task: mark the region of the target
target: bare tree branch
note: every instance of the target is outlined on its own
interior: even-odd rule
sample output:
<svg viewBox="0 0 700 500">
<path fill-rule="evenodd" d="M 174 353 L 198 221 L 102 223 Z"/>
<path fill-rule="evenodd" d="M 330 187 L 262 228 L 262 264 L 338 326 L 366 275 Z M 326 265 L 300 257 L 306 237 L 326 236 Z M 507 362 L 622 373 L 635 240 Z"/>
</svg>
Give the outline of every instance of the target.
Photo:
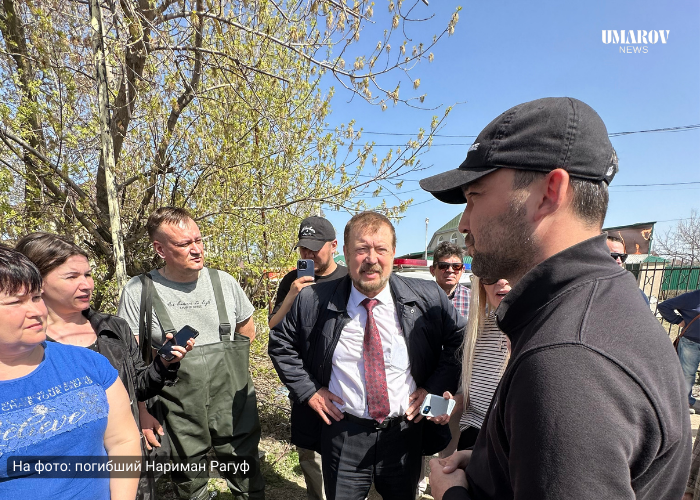
<svg viewBox="0 0 700 500">
<path fill-rule="evenodd" d="M 139 204 L 136 214 L 129 229 L 128 234 L 136 231 L 140 224 L 140 220 L 143 216 L 155 193 L 156 177 L 166 169 L 168 164 L 167 153 L 171 138 L 178 120 L 185 107 L 194 99 L 199 85 L 202 73 L 202 51 L 198 49 L 195 53 L 195 61 L 191 78 L 185 89 L 171 110 L 166 127 L 166 131 L 158 147 L 155 157 L 155 161 L 150 174 L 150 186 L 144 193 Z M 197 15 L 198 23 L 195 30 L 195 47 L 201 49 L 203 42 L 204 15 Z M 197 10 L 201 12 L 203 0 L 197 0 Z"/>
</svg>

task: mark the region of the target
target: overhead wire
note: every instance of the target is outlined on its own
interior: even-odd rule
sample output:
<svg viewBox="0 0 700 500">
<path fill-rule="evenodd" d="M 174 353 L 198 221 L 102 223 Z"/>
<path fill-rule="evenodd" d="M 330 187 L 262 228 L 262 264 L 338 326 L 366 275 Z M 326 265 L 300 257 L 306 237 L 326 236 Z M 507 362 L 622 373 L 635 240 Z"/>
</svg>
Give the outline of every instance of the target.
<svg viewBox="0 0 700 500">
<path fill-rule="evenodd" d="M 676 132 L 681 132 L 700 129 L 700 124 L 692 124 L 688 125 L 644 130 L 616 132 L 608 133 L 608 137 L 617 137 L 635 134 L 649 133 Z M 700 184 L 700 181 L 691 181 L 689 182 L 661 183 L 627 184 L 623 184 L 610 186 L 610 189 L 614 189 L 628 187 L 643 187 L 666 186 L 693 185 Z M 390 136 L 414 136 L 417 134 L 390 132 L 364 131 L 363 129 L 362 134 Z M 439 134 L 433 134 L 433 137 L 456 138 L 476 138 L 476 135 L 461 135 Z M 468 143 L 447 143 L 443 144 L 432 144 L 431 147 L 442 146 L 468 146 Z M 406 144 L 375 144 L 376 147 L 402 147 Z M 411 204 L 411 207 L 423 204 L 433 200 L 433 198 L 419 202 Z M 418 191 L 418 188 L 413 190 L 395 193 L 395 195 Z M 419 182 L 419 179 L 403 179 L 404 182 Z M 330 131 L 335 130 L 328 128 L 324 130 Z M 625 191 L 628 192 L 636 192 L 634 191 Z"/>
<path fill-rule="evenodd" d="M 692 124 L 688 125 L 644 130 L 630 131 L 615 132 L 607 134 L 610 137 L 616 137 L 635 134 L 646 133 L 673 132 L 680 132 L 700 129 L 700 124 Z M 372 131 L 368 131 L 362 130 L 361 133 L 371 135 L 396 136 L 415 136 L 418 134 L 412 133 L 386 132 Z M 476 138 L 478 135 L 462 135 L 440 134 L 433 134 L 432 137 L 453 138 Z M 325 128 L 324 131 L 333 131 L 336 129 L 329 128 Z M 453 145 L 464 145 L 462 144 L 450 144 Z"/>
</svg>

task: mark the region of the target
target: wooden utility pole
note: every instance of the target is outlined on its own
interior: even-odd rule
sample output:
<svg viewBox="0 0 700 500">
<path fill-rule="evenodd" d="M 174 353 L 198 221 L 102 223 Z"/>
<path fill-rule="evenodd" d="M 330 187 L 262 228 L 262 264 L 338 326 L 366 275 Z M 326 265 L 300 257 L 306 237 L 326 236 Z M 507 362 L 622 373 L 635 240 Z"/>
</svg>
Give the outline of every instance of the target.
<svg viewBox="0 0 700 500">
<path fill-rule="evenodd" d="M 112 238 L 112 251 L 118 288 L 120 292 L 126 284 L 128 277 L 126 271 L 125 258 L 119 206 L 118 202 L 114 175 L 115 163 L 113 141 L 110 132 L 110 114 L 105 53 L 103 39 L 103 24 L 101 8 L 97 0 L 90 0 L 90 9 L 92 33 L 92 42 L 94 55 L 98 95 L 99 121 L 101 141 L 102 159 L 105 172 L 111 234 Z"/>
</svg>

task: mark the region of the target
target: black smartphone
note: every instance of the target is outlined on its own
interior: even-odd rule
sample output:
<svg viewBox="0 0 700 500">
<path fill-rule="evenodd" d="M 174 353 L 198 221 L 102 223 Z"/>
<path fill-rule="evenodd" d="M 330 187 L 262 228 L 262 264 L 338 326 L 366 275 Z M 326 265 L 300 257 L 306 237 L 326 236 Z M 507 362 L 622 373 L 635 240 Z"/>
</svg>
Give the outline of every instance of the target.
<svg viewBox="0 0 700 500">
<path fill-rule="evenodd" d="M 315 276 L 314 261 L 311 259 L 299 259 L 297 262 L 297 278 L 305 276 L 309 276 L 313 278 Z"/>
<path fill-rule="evenodd" d="M 172 361 L 175 357 L 172 353 L 172 348 L 174 345 L 185 346 L 188 340 L 192 338 L 196 338 L 199 334 L 197 330 L 186 324 L 179 332 L 177 332 L 173 338 L 166 341 L 158 351 L 158 353 L 165 361 Z"/>
</svg>

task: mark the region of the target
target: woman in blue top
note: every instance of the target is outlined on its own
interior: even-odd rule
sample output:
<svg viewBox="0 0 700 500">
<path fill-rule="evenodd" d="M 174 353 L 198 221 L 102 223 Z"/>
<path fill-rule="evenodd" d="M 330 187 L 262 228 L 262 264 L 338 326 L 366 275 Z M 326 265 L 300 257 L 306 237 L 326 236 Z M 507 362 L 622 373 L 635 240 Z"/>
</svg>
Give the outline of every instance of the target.
<svg viewBox="0 0 700 500">
<path fill-rule="evenodd" d="M 48 461 L 59 462 L 62 457 L 81 456 L 109 458 L 119 456 L 140 457 L 139 432 L 131 415 L 128 395 L 116 371 L 104 357 L 87 349 L 45 341 L 47 310 L 41 297 L 41 276 L 35 266 L 23 255 L 6 247 L 0 247 L 0 498 L 20 498 L 33 490 L 48 498 L 111 500 L 134 500 L 139 477 L 113 478 L 108 477 L 96 478 L 73 477 L 80 474 L 71 470 L 60 477 L 47 478 L 34 468 L 26 469 L 8 468 L 8 459 L 13 456 L 44 457 Z"/>
<path fill-rule="evenodd" d="M 95 310 L 90 305 L 95 285 L 87 253 L 64 236 L 36 231 L 25 236 L 17 243 L 15 249 L 28 257 L 39 270 L 43 280 L 42 297 L 48 309 L 47 339 L 65 344 L 86 347 L 105 356 L 116 369 L 130 397 L 132 412 L 137 423 L 141 424 L 147 444 L 160 446 L 154 434 L 164 434 L 160 424 L 148 412 L 143 402 L 159 394 L 164 385 L 172 385 L 176 379 L 181 360 L 194 344 L 193 338 L 184 346 L 174 346 L 172 352 L 175 357 L 172 361 L 166 361 L 159 356 L 154 356 L 153 362 L 147 365 L 143 362 L 138 344 L 126 321 L 121 318 Z"/>
<path fill-rule="evenodd" d="M 105 356 L 118 373 L 130 397 L 130 407 L 136 423 L 141 425 L 147 449 L 151 451 L 151 445 L 161 447 L 156 435 L 164 435 L 161 425 L 146 409 L 145 401 L 159 394 L 165 384 L 172 385 L 176 379 L 181 360 L 194 343 L 191 339 L 187 346 L 173 346 L 174 359 L 169 362 L 156 355 L 148 366 L 143 362 L 138 344 L 126 321 L 121 318 L 100 312 L 90 307 L 94 285 L 92 270 L 87 253 L 64 236 L 42 232 L 35 232 L 24 236 L 14 248 L 30 259 L 40 271 L 43 279 L 42 297 L 48 310 L 47 339 L 64 344 L 86 347 Z M 156 494 L 154 476 L 143 473 L 138 498 L 154 498 Z"/>
</svg>

